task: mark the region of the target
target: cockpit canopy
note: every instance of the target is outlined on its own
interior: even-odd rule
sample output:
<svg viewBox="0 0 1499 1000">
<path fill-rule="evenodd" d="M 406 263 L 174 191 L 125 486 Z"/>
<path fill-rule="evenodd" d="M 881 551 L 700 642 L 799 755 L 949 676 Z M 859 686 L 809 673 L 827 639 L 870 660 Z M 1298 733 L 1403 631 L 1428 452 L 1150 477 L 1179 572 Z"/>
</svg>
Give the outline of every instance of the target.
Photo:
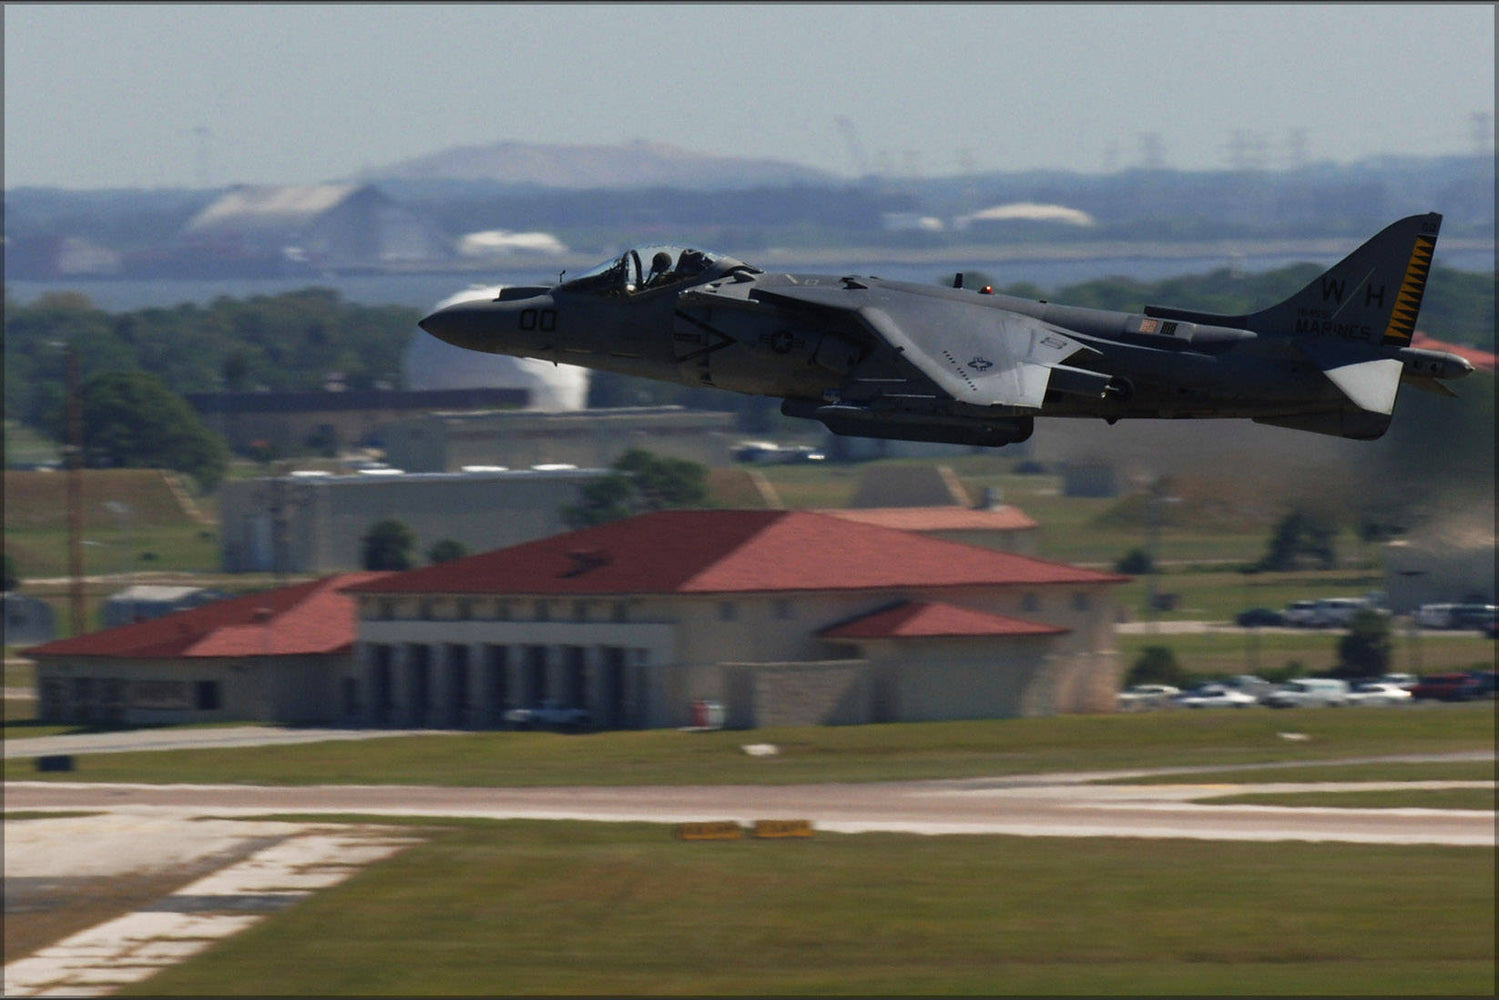
<svg viewBox="0 0 1499 1000">
<path fill-rule="evenodd" d="M 558 290 L 585 294 L 628 297 L 686 283 L 697 283 L 725 275 L 737 269 L 759 274 L 759 270 L 733 258 L 696 249 L 670 245 L 651 245 L 628 250 L 616 258 L 604 262 L 581 275 L 562 284 Z"/>
</svg>

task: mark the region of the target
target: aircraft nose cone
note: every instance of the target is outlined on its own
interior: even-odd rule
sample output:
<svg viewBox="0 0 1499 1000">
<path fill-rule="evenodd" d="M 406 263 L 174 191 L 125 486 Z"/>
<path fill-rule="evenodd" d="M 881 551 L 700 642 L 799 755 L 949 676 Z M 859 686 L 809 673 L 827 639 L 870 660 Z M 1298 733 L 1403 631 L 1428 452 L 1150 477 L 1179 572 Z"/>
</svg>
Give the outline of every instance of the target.
<svg viewBox="0 0 1499 1000">
<path fill-rule="evenodd" d="M 418 326 L 430 335 L 453 345 L 469 349 L 482 350 L 481 344 L 484 339 L 484 316 L 477 309 L 462 303 L 437 310 L 418 321 Z"/>
</svg>

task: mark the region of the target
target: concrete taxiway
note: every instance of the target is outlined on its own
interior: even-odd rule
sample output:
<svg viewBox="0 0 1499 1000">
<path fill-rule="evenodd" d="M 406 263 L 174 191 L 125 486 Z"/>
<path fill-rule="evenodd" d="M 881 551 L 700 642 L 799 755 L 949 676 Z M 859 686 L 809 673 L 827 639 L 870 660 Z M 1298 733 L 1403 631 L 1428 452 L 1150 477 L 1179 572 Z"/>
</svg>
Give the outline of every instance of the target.
<svg viewBox="0 0 1499 1000">
<path fill-rule="evenodd" d="M 1051 774 L 937 781 L 771 786 L 456 788 L 426 786 L 329 786 L 161 785 L 34 781 L 6 782 L 5 811 L 45 815 L 5 823 L 6 889 L 51 878 L 104 877 L 206 865 L 213 870 L 140 911 L 106 922 L 5 965 L 4 996 L 104 996 L 237 932 L 292 902 L 418 841 L 413 831 L 376 825 L 380 816 L 473 817 L 656 823 L 735 821 L 747 826 L 764 819 L 806 819 L 819 831 L 846 833 L 892 831 L 928 835 L 1011 835 L 1495 846 L 1493 811 L 1315 808 L 1207 804 L 1196 800 L 1218 795 L 1269 792 L 1470 787 L 1494 789 L 1494 782 L 1265 783 L 1265 769 L 1255 769 L 1254 784 L 1193 784 L 1190 767 L 1152 771 Z M 31 753 L 129 751 L 164 735 L 141 732 L 43 746 L 44 739 L 21 741 Z M 195 738 L 235 745 L 280 739 L 273 729 L 254 733 L 198 731 Z M 1099 780 L 1155 773 L 1179 776 L 1178 784 L 1102 785 Z M 1400 761 L 1489 760 L 1490 753 L 1388 757 Z M 317 822 L 266 821 L 270 814 L 317 814 Z M 347 814 L 348 825 L 328 819 Z"/>
<path fill-rule="evenodd" d="M 1262 791 L 1328 790 L 1328 785 L 1265 784 L 1201 785 L 1185 777 L 1180 785 L 1102 785 L 1090 783 L 1110 775 L 1090 774 L 913 782 L 774 786 L 571 787 L 563 788 L 455 788 L 424 786 L 331 786 L 157 785 L 62 782 L 10 782 L 5 787 L 7 810 L 122 810 L 221 816 L 298 812 L 323 814 L 447 816 L 670 823 L 732 820 L 748 824 L 760 819 L 803 819 L 828 832 L 900 831 L 923 834 L 1002 834 L 1024 836 L 1189 838 L 1198 839 L 1494 846 L 1496 817 L 1492 811 L 1319 808 L 1205 804 L 1194 799 Z M 1433 786 L 1493 788 L 1493 782 L 1439 782 Z M 1387 786 L 1347 783 L 1335 787 L 1346 790 Z M 1399 783 L 1402 788 L 1426 787 L 1428 783 Z"/>
</svg>

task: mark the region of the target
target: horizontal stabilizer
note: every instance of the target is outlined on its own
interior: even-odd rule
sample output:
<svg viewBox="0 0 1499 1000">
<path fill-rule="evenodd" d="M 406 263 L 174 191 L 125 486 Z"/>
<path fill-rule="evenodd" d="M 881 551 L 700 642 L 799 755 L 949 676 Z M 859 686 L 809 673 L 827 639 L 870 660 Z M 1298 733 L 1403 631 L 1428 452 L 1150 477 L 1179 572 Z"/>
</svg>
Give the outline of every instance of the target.
<svg viewBox="0 0 1499 1000">
<path fill-rule="evenodd" d="M 1359 408 L 1372 413 L 1392 414 L 1403 367 L 1397 359 L 1374 359 L 1323 370 L 1324 374 Z"/>
<path fill-rule="evenodd" d="M 1355 406 L 1367 412 L 1388 415 L 1392 413 L 1404 368 L 1403 362 L 1395 358 L 1368 358 L 1367 353 L 1333 341 L 1306 338 L 1296 341 L 1301 350 Z"/>
</svg>

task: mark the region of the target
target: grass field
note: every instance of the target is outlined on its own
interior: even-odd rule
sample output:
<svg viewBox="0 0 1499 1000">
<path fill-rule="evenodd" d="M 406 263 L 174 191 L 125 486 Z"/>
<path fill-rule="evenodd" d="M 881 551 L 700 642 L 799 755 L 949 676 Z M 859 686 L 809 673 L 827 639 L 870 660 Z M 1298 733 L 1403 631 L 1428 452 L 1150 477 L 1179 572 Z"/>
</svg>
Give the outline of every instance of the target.
<svg viewBox="0 0 1499 1000">
<path fill-rule="evenodd" d="M 1494 982 L 1495 853 L 1489 848 L 1088 838 L 819 833 L 804 841 L 680 842 L 663 825 L 301 815 L 273 817 L 323 822 L 407 823 L 428 839 L 119 995 L 1027 995 L 1490 995 Z M 76 772 L 39 775 L 25 758 L 6 761 L 6 778 L 100 781 L 504 785 L 858 781 L 1164 766 L 1262 766 L 1169 779 L 1208 783 L 1322 780 L 1492 780 L 1492 761 L 1333 765 L 1324 761 L 1398 754 L 1494 750 L 1494 710 L 1486 703 L 1391 710 L 1316 710 L 1145 714 L 736 732 L 478 733 L 234 750 L 78 755 Z M 139 908 L 172 887 L 126 886 L 88 911 L 105 920 L 111 899 Z M 1375 804 L 1469 809 L 1485 792 L 1438 800 L 1414 791 Z M 749 757 L 739 747 L 747 739 L 778 744 L 776 757 Z M 6 739 L 43 727 L 10 725 Z M 1288 719 L 1305 740 L 1285 741 Z"/>
<path fill-rule="evenodd" d="M 5 779 L 157 783 L 356 784 L 426 784 L 460 786 L 767 784 L 944 778 L 1193 765 L 1204 767 L 1424 753 L 1493 750 L 1495 707 L 1487 702 L 1462 705 L 1422 705 L 1400 710 L 1311 709 L 1148 713 L 961 722 L 696 732 L 660 730 L 572 735 L 530 732 L 442 734 L 257 748 L 79 755 L 74 771 L 37 773 L 29 757 L 5 760 Z M 754 758 L 740 748 L 749 742 L 777 744 L 778 755 Z M 23 723 L 4 727 L 7 740 L 31 728 Z M 1291 742 L 1279 735 L 1292 728 L 1307 739 Z"/>
<path fill-rule="evenodd" d="M 653 825 L 471 821 L 441 824 L 429 841 L 319 894 L 120 995 L 791 995 L 1234 994 L 1239 995 L 1492 994 L 1494 987 L 1494 852 L 1489 849 L 1196 842 L 820 834 L 808 841 L 678 843 Z"/>
</svg>

